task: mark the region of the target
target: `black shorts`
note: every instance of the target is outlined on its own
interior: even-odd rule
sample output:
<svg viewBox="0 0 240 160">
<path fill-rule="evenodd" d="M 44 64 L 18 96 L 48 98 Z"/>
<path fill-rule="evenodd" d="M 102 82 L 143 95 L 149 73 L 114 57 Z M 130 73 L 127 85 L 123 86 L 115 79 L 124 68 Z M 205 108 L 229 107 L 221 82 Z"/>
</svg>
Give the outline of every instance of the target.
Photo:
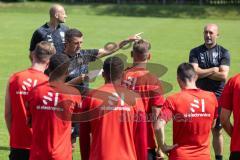
<svg viewBox="0 0 240 160">
<path fill-rule="evenodd" d="M 230 160 L 240 160 L 240 152 L 231 152 L 229 159 Z"/>
<path fill-rule="evenodd" d="M 28 149 L 22 149 L 10 148 L 10 151 L 9 160 L 29 160 L 30 152 L 30 150 Z"/>
<path fill-rule="evenodd" d="M 148 149 L 148 160 L 156 160 L 156 153 L 155 149 Z"/>
</svg>

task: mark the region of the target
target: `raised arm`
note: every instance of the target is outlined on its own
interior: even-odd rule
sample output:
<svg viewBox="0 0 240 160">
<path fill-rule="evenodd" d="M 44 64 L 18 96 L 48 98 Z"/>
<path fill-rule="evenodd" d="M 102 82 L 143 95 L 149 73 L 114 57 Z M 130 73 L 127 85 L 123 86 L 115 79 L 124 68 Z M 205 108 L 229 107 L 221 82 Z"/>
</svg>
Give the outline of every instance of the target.
<svg viewBox="0 0 240 160">
<path fill-rule="evenodd" d="M 99 51 L 97 57 L 97 58 L 101 58 L 112 54 L 113 53 L 117 51 L 129 43 L 134 41 L 137 40 L 141 39 L 142 38 L 138 35 L 142 34 L 140 33 L 133 35 L 129 37 L 129 38 L 118 43 L 113 43 L 109 44 L 103 48 L 99 49 Z"/>
</svg>

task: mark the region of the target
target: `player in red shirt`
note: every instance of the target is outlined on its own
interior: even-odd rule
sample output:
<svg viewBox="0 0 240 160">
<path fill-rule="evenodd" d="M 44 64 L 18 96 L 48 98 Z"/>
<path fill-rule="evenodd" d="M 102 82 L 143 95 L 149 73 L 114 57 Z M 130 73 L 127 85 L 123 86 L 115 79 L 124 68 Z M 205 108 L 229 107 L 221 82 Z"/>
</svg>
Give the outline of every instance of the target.
<svg viewBox="0 0 240 160">
<path fill-rule="evenodd" d="M 35 49 L 31 54 L 32 63 L 31 67 L 23 71 L 15 73 L 10 77 L 6 91 L 5 104 L 5 119 L 6 123 L 10 136 L 10 151 L 9 160 L 29 160 L 29 151 L 31 146 L 32 138 L 32 130 L 27 127 L 26 122 L 26 115 L 25 102 L 26 98 L 31 90 L 38 85 L 48 80 L 48 78 L 43 72 L 47 67 L 50 57 L 56 52 L 54 47 L 49 42 L 42 42 L 38 43 Z"/>
<path fill-rule="evenodd" d="M 103 67 L 103 76 L 105 80 L 105 85 L 96 90 L 92 91 L 88 97 L 83 102 L 83 111 L 93 112 L 97 113 L 98 117 L 91 117 L 90 121 L 81 124 L 80 135 L 80 143 L 82 160 L 146 160 L 147 156 L 146 147 L 147 143 L 146 140 L 145 114 L 143 103 L 140 96 L 136 93 L 132 92 L 126 88 L 121 86 L 121 79 L 124 67 L 122 60 L 117 57 L 110 57 L 105 60 Z M 91 146 L 89 136 L 91 132 L 92 136 Z"/>
<path fill-rule="evenodd" d="M 148 144 L 147 148 L 148 150 L 148 160 L 152 160 L 156 159 L 156 154 L 157 146 L 155 140 L 155 136 L 153 127 L 152 122 L 155 120 L 159 113 L 160 109 L 164 102 L 163 92 L 162 89 L 161 84 L 158 78 L 147 69 L 147 63 L 150 58 L 150 54 L 149 51 L 150 45 L 147 41 L 141 40 L 134 42 L 132 53 L 131 51 L 131 56 L 133 59 L 133 65 L 132 67 L 125 70 L 123 78 L 123 85 L 127 86 L 129 89 L 134 91 L 140 94 L 142 98 L 147 116 L 148 117 L 147 128 L 147 136 Z M 158 154 L 158 158 L 163 157 L 163 154 L 159 149 Z"/>
<path fill-rule="evenodd" d="M 28 115 L 28 121 L 33 131 L 33 137 L 31 150 L 30 155 L 30 160 L 45 160 L 49 159 L 54 160 L 72 160 L 71 132 L 71 115 L 76 108 L 80 106 L 81 98 L 79 91 L 73 87 L 68 85 L 64 84 L 65 80 L 68 75 L 68 69 L 70 62 L 69 58 L 64 54 L 57 54 L 51 57 L 48 69 L 49 77 L 49 81 L 37 87 L 31 91 L 27 101 L 28 102 L 27 106 L 29 110 Z"/>
<path fill-rule="evenodd" d="M 233 77 L 229 80 L 225 86 L 222 94 L 219 101 L 219 105 L 222 106 L 221 121 L 222 124 L 224 129 L 228 134 L 231 138 L 231 145 L 230 149 L 231 153 L 229 160 L 239 160 L 240 158 L 240 143 L 239 139 L 240 135 L 240 108 L 240 101 L 239 103 L 240 95 L 240 74 L 237 74 L 237 75 Z M 231 117 L 230 119 L 232 112 L 233 114 L 233 125 L 231 122 Z"/>
<path fill-rule="evenodd" d="M 188 63 L 183 63 L 178 67 L 177 72 L 177 78 L 181 91 L 175 94 L 168 97 L 161 110 L 159 116 L 158 121 L 155 125 L 156 133 L 161 148 L 165 153 L 169 153 L 169 160 L 210 160 L 210 137 L 211 129 L 215 124 L 217 116 L 217 106 L 218 106 L 216 97 L 213 93 L 199 89 L 197 88 L 195 83 L 197 79 L 197 75 L 192 65 Z M 173 146 L 166 145 L 165 140 L 164 128 L 166 123 L 173 118 Z"/>
</svg>

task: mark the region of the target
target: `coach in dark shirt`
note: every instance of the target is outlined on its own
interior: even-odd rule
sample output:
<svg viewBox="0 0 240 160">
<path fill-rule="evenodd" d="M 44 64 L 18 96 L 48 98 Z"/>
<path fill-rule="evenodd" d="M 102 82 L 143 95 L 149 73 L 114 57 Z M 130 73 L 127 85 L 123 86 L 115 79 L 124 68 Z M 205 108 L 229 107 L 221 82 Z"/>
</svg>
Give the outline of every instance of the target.
<svg viewBox="0 0 240 160">
<path fill-rule="evenodd" d="M 129 38 L 118 43 L 110 43 L 103 48 L 97 49 L 80 49 L 82 48 L 83 40 L 83 34 L 77 29 L 69 29 L 66 33 L 65 38 L 66 42 L 65 45 L 64 54 L 67 54 L 71 60 L 69 68 L 69 75 L 67 79 L 67 81 L 69 81 L 73 79 L 82 75 L 86 75 L 88 72 L 88 67 L 89 63 L 95 61 L 99 58 L 101 58 L 109 55 L 115 52 L 130 42 L 140 39 L 141 38 L 137 35 L 130 36 Z M 88 90 L 88 81 L 84 81 L 83 83 L 78 84 L 77 83 L 75 87 L 79 89 L 83 98 L 87 94 Z M 76 127 L 73 130 L 72 137 L 73 149 L 75 146 L 76 138 L 78 135 L 78 130 Z"/>
<path fill-rule="evenodd" d="M 67 16 L 63 7 L 63 6 L 56 4 L 52 6 L 49 11 L 50 17 L 50 21 L 39 28 L 34 32 L 31 40 L 30 47 L 30 52 L 32 52 L 35 48 L 36 44 L 42 41 L 46 41 L 50 42 L 54 45 L 56 49 L 56 53 L 63 53 L 65 40 L 65 33 L 68 29 L 68 27 L 63 24 L 65 21 L 65 19 Z"/>
<path fill-rule="evenodd" d="M 217 39 L 219 35 L 218 30 L 218 26 L 215 24 L 209 24 L 204 27 L 204 39 L 205 43 L 195 48 L 190 51 L 189 61 L 194 67 L 198 75 L 197 86 L 198 87 L 204 90 L 214 92 L 217 97 L 220 97 L 226 80 L 229 72 L 230 60 L 230 55 L 228 50 L 217 44 Z M 222 160 L 223 148 L 223 143 L 222 128 L 220 123 L 220 119 L 218 118 L 215 128 L 212 130 L 213 136 L 213 146 L 215 153 L 216 160 Z M 222 112 L 219 110 L 219 114 Z"/>
</svg>

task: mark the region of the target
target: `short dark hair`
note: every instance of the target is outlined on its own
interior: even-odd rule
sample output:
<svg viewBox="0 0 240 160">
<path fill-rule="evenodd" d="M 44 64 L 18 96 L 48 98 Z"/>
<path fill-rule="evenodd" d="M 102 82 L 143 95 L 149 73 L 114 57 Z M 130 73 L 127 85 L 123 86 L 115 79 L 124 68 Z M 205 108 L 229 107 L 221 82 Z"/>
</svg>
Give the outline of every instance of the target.
<svg viewBox="0 0 240 160">
<path fill-rule="evenodd" d="M 78 37 L 82 37 L 83 36 L 82 32 L 77 29 L 73 28 L 68 30 L 67 30 L 65 34 L 65 41 L 67 42 L 69 42 L 73 39 L 71 38 Z"/>
<path fill-rule="evenodd" d="M 70 64 L 70 60 L 68 56 L 64 54 L 56 54 L 54 55 L 50 58 L 50 60 L 49 65 L 47 70 L 46 72 L 49 76 L 50 79 L 56 79 L 60 77 L 65 74 L 68 70 L 69 64 Z"/>
<path fill-rule="evenodd" d="M 35 48 L 33 52 L 31 53 L 35 55 L 36 59 L 36 61 L 40 63 L 44 63 L 48 61 L 52 55 L 54 55 L 56 52 L 56 50 L 52 43 L 46 41 L 42 41 L 38 43 Z"/>
<path fill-rule="evenodd" d="M 184 62 L 185 63 L 180 64 L 178 67 L 177 71 L 177 75 L 180 80 L 185 83 L 187 82 L 187 80 L 191 81 L 197 74 L 195 71 L 193 66 L 192 65 L 192 64 Z"/>
<path fill-rule="evenodd" d="M 114 56 L 112 57 L 110 57 L 105 60 L 103 65 L 103 69 L 106 77 L 109 81 L 115 81 L 121 78 L 122 76 L 122 74 L 124 69 L 124 65 L 123 61 L 118 57 Z"/>
<path fill-rule="evenodd" d="M 133 44 L 133 54 L 137 56 L 138 59 L 142 60 L 146 60 L 148 57 L 147 58 L 147 53 L 148 53 L 151 47 L 150 43 L 142 39 L 137 41 Z"/>
</svg>

